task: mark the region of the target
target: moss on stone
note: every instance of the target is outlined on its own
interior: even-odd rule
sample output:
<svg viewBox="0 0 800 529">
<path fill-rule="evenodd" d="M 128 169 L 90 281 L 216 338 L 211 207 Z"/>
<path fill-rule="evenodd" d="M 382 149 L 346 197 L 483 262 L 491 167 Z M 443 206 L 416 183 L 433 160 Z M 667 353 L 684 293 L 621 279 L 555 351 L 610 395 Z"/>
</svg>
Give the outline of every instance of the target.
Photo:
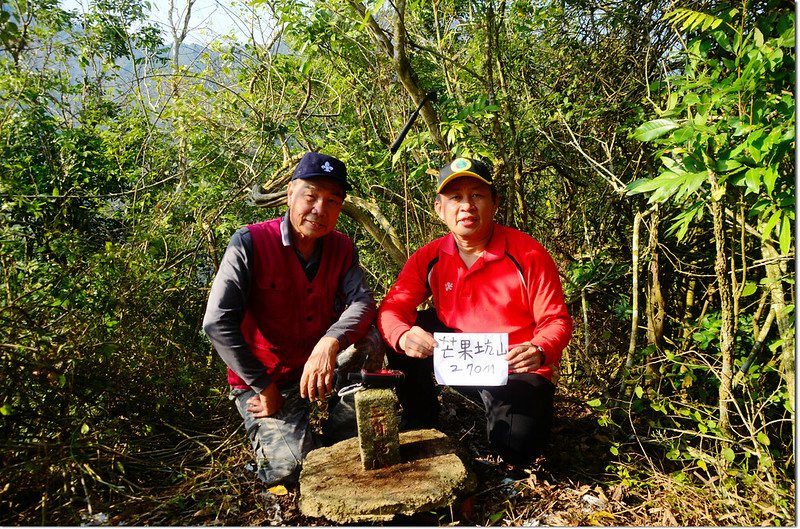
<svg viewBox="0 0 800 529">
<path fill-rule="evenodd" d="M 397 414 L 398 400 L 393 390 L 389 389 L 365 389 L 356 393 L 355 397 L 356 419 L 357 418 L 359 446 L 363 470 L 372 470 L 400 463 L 398 421 Z"/>
</svg>

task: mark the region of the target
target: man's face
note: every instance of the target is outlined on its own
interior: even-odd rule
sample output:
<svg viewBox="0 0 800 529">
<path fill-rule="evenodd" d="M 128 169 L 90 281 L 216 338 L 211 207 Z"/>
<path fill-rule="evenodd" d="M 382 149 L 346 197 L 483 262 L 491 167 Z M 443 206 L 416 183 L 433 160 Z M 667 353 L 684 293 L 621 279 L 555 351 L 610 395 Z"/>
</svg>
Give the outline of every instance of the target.
<svg viewBox="0 0 800 529">
<path fill-rule="evenodd" d="M 499 202 L 497 195 L 493 196 L 490 185 L 469 176 L 456 178 L 445 186 L 437 197 L 434 205 L 436 213 L 446 224 L 449 230 L 455 235 L 467 240 L 480 241 L 490 236 L 493 224 L 493 218 L 498 208 Z"/>
<path fill-rule="evenodd" d="M 313 179 L 298 179 L 290 181 L 287 191 L 287 198 L 289 209 L 289 218 L 293 231 L 294 241 L 297 245 L 313 241 L 331 232 L 335 227 L 344 202 L 345 193 L 341 185 L 331 180 L 323 178 L 315 178 Z"/>
</svg>

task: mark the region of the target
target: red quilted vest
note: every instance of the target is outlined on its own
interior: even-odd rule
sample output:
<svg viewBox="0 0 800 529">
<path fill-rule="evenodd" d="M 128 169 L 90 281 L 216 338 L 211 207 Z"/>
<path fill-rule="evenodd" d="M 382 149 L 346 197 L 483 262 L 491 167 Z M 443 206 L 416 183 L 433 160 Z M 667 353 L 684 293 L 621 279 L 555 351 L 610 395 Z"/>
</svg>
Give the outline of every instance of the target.
<svg viewBox="0 0 800 529">
<path fill-rule="evenodd" d="M 322 252 L 319 270 L 312 281 L 308 280 L 293 248 L 282 244 L 280 226 L 282 217 L 248 226 L 253 241 L 253 257 L 252 280 L 248 303 L 240 329 L 253 354 L 261 361 L 274 381 L 280 385 L 300 379 L 304 365 L 316 343 L 339 317 L 344 308 L 344 295 L 339 289 L 340 281 L 352 263 L 353 246 L 351 240 L 337 230 L 322 238 Z M 228 381 L 232 387 L 247 388 L 247 384 L 229 368 Z"/>
</svg>

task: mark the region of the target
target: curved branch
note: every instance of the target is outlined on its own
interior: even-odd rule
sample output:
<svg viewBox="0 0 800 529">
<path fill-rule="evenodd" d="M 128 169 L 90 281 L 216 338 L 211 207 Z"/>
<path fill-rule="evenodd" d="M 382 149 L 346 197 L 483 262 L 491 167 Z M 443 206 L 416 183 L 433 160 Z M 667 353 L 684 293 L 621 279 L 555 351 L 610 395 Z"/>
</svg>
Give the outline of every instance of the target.
<svg viewBox="0 0 800 529">
<path fill-rule="evenodd" d="M 395 263 L 402 266 L 408 258 L 405 248 L 391 223 L 382 213 L 375 202 L 370 201 L 348 194 L 343 207 L 343 211 L 360 225 L 384 248 Z"/>
<path fill-rule="evenodd" d="M 394 57 L 394 47 L 392 43 L 381 26 L 377 22 L 371 14 L 366 19 L 366 8 L 360 1 L 348 0 L 348 4 L 355 10 L 362 20 L 366 20 L 367 27 L 370 38 L 390 57 Z"/>
<path fill-rule="evenodd" d="M 361 2 L 353 0 L 347 2 L 366 23 L 370 37 L 392 61 L 396 72 L 403 86 L 412 98 L 415 104 L 419 106 L 425 98 L 426 92 L 419 85 L 407 54 L 407 34 L 404 23 L 405 9 L 405 0 L 398 0 L 395 4 L 396 14 L 393 27 L 393 36 L 394 44 L 371 14 L 367 14 L 367 10 Z M 430 101 L 426 101 L 420 111 L 433 140 L 443 153 L 448 153 L 448 146 L 441 135 L 438 116 Z"/>
<path fill-rule="evenodd" d="M 623 195 L 627 188 L 618 176 L 604 166 L 606 162 L 600 162 L 595 159 L 583 149 L 574 132 L 559 109 L 558 115 L 562 125 L 568 133 L 571 139 L 570 143 L 578 152 L 590 165 L 595 171 L 600 176 L 610 184 L 615 193 L 619 195 Z"/>
<path fill-rule="evenodd" d="M 256 184 L 252 187 L 250 198 L 255 206 L 262 208 L 267 208 L 278 207 L 286 204 L 286 191 L 264 193 L 261 184 Z"/>
</svg>

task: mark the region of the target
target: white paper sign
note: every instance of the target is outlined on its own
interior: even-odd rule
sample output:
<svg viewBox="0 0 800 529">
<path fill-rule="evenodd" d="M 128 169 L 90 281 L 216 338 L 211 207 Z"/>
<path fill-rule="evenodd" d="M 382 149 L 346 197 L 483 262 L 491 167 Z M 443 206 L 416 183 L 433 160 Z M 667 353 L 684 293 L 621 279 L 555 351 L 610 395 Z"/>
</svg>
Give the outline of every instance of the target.
<svg viewBox="0 0 800 529">
<path fill-rule="evenodd" d="M 454 386 L 500 386 L 506 384 L 508 376 L 508 363 L 505 357 L 508 351 L 508 333 L 440 333 L 436 332 L 434 338 L 438 344 L 434 351 L 434 370 L 437 383 Z"/>
</svg>

